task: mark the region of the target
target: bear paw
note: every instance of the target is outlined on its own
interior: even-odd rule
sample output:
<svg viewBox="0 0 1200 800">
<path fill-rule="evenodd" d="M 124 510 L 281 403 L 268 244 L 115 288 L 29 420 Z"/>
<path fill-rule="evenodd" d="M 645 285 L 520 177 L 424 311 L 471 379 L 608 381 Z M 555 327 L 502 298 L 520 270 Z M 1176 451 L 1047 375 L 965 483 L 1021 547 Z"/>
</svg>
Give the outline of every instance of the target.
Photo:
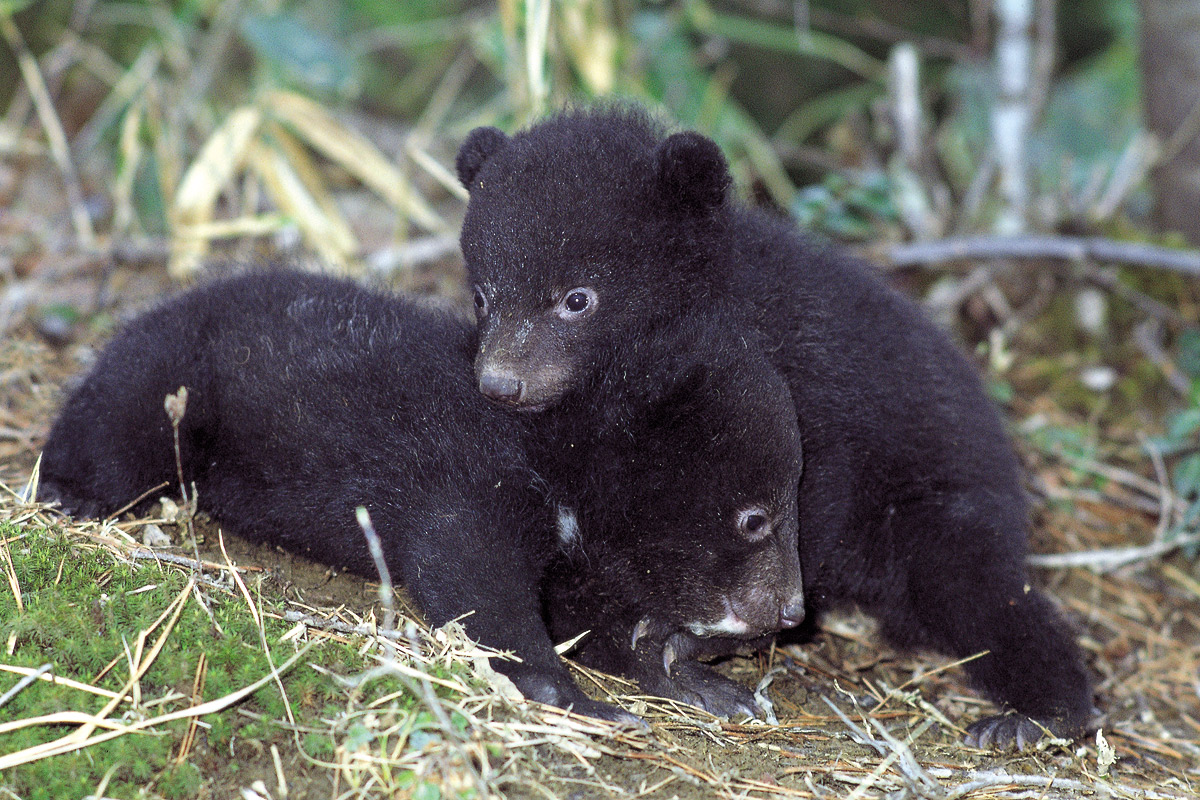
<svg viewBox="0 0 1200 800">
<path fill-rule="evenodd" d="M 500 667 L 526 699 L 565 709 L 580 715 L 627 725 L 646 728 L 646 723 L 638 717 L 614 705 L 589 698 L 571 679 L 564 669 L 530 666 L 520 663 L 506 664 Z"/>
<path fill-rule="evenodd" d="M 49 480 L 44 480 L 39 483 L 36 501 L 48 505 L 57 504 L 58 510 L 67 516 L 77 519 L 96 519 L 102 516 L 103 505 L 99 499 L 77 496 L 57 483 Z"/>
<path fill-rule="evenodd" d="M 993 748 L 1003 750 L 1014 748 L 1019 751 L 1025 750 L 1037 742 L 1047 732 L 1053 733 L 1047 725 L 1020 714 L 1009 713 L 984 718 L 969 726 L 963 742 L 969 746 L 984 749 Z"/>
<path fill-rule="evenodd" d="M 757 718 L 760 712 L 752 692 L 739 683 L 721 675 L 709 667 L 695 661 L 676 661 L 672 666 L 669 682 L 671 686 L 661 694 L 700 708 L 716 716 L 732 719 L 742 716 Z"/>
</svg>

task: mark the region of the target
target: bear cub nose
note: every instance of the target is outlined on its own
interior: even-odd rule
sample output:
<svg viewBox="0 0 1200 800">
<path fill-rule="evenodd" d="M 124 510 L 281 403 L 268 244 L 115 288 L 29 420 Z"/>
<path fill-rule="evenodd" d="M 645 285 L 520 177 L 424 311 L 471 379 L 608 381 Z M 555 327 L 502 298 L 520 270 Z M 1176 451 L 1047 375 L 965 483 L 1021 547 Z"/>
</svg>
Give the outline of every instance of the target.
<svg viewBox="0 0 1200 800">
<path fill-rule="evenodd" d="M 805 616 L 805 608 L 803 595 L 797 595 L 781 603 L 779 610 L 779 623 L 781 628 L 792 628 L 798 626 L 803 620 Z"/>
<path fill-rule="evenodd" d="M 482 394 L 493 400 L 505 402 L 515 402 L 519 401 L 523 392 L 523 382 L 510 374 L 498 372 L 483 372 L 479 378 L 479 388 Z"/>
</svg>

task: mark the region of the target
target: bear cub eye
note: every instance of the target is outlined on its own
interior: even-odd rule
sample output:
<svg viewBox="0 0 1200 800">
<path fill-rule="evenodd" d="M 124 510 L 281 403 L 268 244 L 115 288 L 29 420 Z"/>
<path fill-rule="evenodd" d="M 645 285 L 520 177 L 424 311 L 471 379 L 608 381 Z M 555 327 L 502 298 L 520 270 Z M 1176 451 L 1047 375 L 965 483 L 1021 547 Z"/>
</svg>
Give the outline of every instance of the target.
<svg viewBox="0 0 1200 800">
<path fill-rule="evenodd" d="M 559 317 L 565 320 L 578 320 L 593 313 L 596 307 L 597 296 L 594 290 L 586 287 L 573 288 L 565 293 L 555 309 Z"/>
<path fill-rule="evenodd" d="M 578 313 L 586 309 L 589 303 L 589 299 L 586 293 L 577 291 L 568 295 L 565 302 L 566 308 L 573 313 Z"/>
<path fill-rule="evenodd" d="M 740 533 L 752 541 L 756 541 L 767 537 L 773 532 L 769 516 L 764 508 L 755 507 L 741 511 L 738 517 L 738 528 Z"/>
<path fill-rule="evenodd" d="M 480 288 L 476 287 L 474 291 L 474 306 L 477 319 L 481 319 L 487 316 L 488 312 L 488 304 L 487 299 Z"/>
</svg>

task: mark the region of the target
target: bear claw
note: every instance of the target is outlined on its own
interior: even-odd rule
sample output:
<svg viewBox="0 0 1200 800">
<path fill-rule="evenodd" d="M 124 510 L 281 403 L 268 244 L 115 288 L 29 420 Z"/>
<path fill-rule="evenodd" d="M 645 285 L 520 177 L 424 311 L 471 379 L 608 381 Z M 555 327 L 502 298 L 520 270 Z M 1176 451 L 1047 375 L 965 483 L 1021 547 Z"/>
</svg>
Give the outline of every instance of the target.
<svg viewBox="0 0 1200 800">
<path fill-rule="evenodd" d="M 1014 748 L 1018 751 L 1024 751 L 1040 740 L 1046 732 L 1053 734 L 1044 724 L 1023 715 L 1010 713 L 983 718 L 969 726 L 963 742 L 969 746 L 981 749 L 993 748 L 1002 750 Z"/>
<path fill-rule="evenodd" d="M 716 716 L 732 719 L 742 716 L 756 718 L 761 714 L 752 692 L 740 684 L 695 661 L 675 661 L 670 676 L 675 689 L 675 698 L 696 706 Z"/>
</svg>

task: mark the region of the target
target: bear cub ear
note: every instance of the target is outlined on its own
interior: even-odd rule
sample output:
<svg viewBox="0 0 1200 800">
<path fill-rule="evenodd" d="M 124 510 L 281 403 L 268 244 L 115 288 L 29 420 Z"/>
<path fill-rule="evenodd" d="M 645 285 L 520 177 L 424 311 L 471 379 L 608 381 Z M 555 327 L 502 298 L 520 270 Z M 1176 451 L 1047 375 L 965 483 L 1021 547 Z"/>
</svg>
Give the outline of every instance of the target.
<svg viewBox="0 0 1200 800">
<path fill-rule="evenodd" d="M 713 141 L 697 133 L 688 131 L 671 135 L 659 145 L 656 151 L 656 166 L 660 190 L 667 201 L 690 210 L 706 210 L 723 204 L 732 180 L 724 156 Z"/>
<path fill-rule="evenodd" d="M 507 145 L 509 137 L 497 128 L 488 126 L 473 129 L 460 148 L 455 161 L 457 177 L 464 187 L 470 190 L 476 176 L 482 167 L 490 157 Z"/>
</svg>

